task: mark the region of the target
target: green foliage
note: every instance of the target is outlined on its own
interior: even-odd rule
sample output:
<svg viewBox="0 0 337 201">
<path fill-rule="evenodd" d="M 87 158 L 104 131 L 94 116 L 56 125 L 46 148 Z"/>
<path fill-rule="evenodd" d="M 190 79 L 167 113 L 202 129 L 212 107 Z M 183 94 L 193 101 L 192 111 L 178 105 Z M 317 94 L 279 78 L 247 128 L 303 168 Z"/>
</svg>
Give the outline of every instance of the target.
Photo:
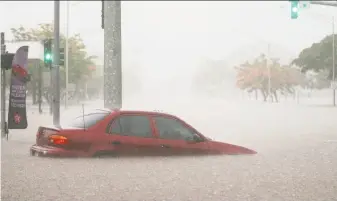
<svg viewBox="0 0 337 201">
<path fill-rule="evenodd" d="M 97 56 L 91 56 L 87 54 L 85 45 L 79 34 L 76 34 L 68 39 L 69 51 L 69 83 L 77 83 L 81 81 L 83 77 L 90 76 L 90 71 L 88 70 L 88 66 L 95 65 L 94 60 Z M 13 35 L 15 41 L 43 41 L 44 39 L 53 38 L 53 28 L 52 24 L 39 24 L 37 28 L 29 29 L 22 27 L 16 28 L 12 28 L 11 31 Z M 65 37 L 62 35 L 60 35 L 60 47 L 65 47 Z M 65 76 L 65 70 L 61 68 L 61 76 Z M 34 66 L 28 66 L 30 70 Z M 65 79 L 61 78 L 63 80 Z"/>
<path fill-rule="evenodd" d="M 332 75 L 332 62 L 332 43 L 333 45 L 332 35 L 328 35 L 330 36 L 327 36 L 318 43 L 315 43 L 310 47 L 303 49 L 297 58 L 293 60 L 292 64 L 299 66 L 301 68 L 302 72 L 306 72 L 310 70 L 312 70 L 316 72 L 324 71 L 328 71 L 328 79 L 331 79 Z M 337 58 L 337 45 L 335 45 L 335 58 Z M 335 62 L 335 70 L 337 67 L 337 62 Z M 335 34 L 335 38 L 337 41 L 337 34 Z"/>
</svg>

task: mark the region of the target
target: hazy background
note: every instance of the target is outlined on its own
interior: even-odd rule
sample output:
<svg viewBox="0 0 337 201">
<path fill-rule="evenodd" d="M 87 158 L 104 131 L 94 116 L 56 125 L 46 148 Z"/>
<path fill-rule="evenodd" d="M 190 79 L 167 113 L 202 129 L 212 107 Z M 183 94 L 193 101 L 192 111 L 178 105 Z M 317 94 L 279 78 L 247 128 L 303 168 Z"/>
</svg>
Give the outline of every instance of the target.
<svg viewBox="0 0 337 201">
<path fill-rule="evenodd" d="M 288 62 L 296 57 L 303 48 L 308 47 L 314 42 L 320 40 L 326 35 L 331 33 L 331 16 L 336 13 L 335 8 L 315 5 L 306 10 L 300 10 L 300 17 L 295 20 L 290 20 L 290 5 L 288 1 L 280 2 L 201 2 L 171 2 L 167 1 L 157 2 L 133 2 L 124 1 L 122 5 L 123 59 L 123 66 L 124 72 L 131 72 L 139 77 L 144 89 L 159 83 L 167 88 L 182 89 L 187 90 L 195 72 L 199 70 L 200 63 L 206 60 L 221 60 L 226 63 L 225 67 L 229 68 L 228 73 L 234 72 L 233 66 L 248 59 L 252 59 L 262 52 L 267 52 L 267 44 L 270 44 L 270 55 L 278 57 L 284 62 Z M 88 53 L 99 56 L 97 64 L 103 64 L 103 31 L 101 27 L 101 1 L 86 2 L 71 1 L 69 35 L 79 33 L 84 40 Z M 11 39 L 10 28 L 22 25 L 26 27 L 35 27 L 41 23 L 50 23 L 53 19 L 53 2 L 44 1 L 14 2 L 2 1 L 0 5 L 0 30 L 5 31 L 7 40 Z M 65 18 L 66 2 L 61 2 L 61 32 L 65 33 L 66 22 Z M 172 79 L 181 87 L 169 84 Z M 234 87 L 234 81 L 230 80 L 228 84 Z"/>
</svg>

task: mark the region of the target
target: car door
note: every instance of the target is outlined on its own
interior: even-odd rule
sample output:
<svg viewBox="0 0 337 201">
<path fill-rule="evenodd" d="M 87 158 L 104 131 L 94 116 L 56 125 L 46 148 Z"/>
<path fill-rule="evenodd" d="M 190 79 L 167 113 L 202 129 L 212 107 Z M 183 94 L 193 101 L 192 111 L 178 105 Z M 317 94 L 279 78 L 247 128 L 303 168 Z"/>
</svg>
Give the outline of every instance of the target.
<svg viewBox="0 0 337 201">
<path fill-rule="evenodd" d="M 200 155 L 207 154 L 209 150 L 208 147 L 208 143 L 195 131 L 187 125 L 182 121 L 178 119 L 172 117 L 161 115 L 151 117 L 154 123 L 156 135 L 158 136 L 157 141 L 159 145 L 158 148 L 159 150 L 157 152 L 163 155 Z"/>
<path fill-rule="evenodd" d="M 125 156 L 150 155 L 152 151 L 152 146 L 154 145 L 153 130 L 151 126 L 150 120 L 147 115 L 127 114 L 121 114 L 121 115 L 113 119 L 109 125 L 107 131 L 108 138 L 108 143 L 111 148 L 115 154 Z"/>
</svg>

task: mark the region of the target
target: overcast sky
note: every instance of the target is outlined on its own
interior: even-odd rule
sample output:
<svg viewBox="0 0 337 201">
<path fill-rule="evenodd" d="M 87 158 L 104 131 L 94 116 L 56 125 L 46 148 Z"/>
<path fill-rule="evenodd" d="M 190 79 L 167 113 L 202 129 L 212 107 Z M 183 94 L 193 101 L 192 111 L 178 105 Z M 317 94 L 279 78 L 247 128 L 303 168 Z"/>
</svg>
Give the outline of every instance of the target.
<svg viewBox="0 0 337 201">
<path fill-rule="evenodd" d="M 337 8 L 312 5 L 309 9 L 301 10 L 299 18 L 295 20 L 290 20 L 290 5 L 289 1 L 277 2 L 245 2 L 241 1 L 231 2 L 224 1 L 214 2 L 191 1 L 187 2 L 170 1 L 145 2 L 123 1 L 122 5 L 123 37 L 123 56 L 131 58 L 144 66 L 153 66 L 151 74 L 156 70 L 156 66 L 176 66 L 179 60 L 179 65 L 190 66 L 202 58 L 225 59 L 230 60 L 229 56 L 244 49 L 252 54 L 257 54 L 267 48 L 267 44 L 271 43 L 271 52 L 280 52 L 278 56 L 292 58 L 304 48 L 321 39 L 332 32 L 332 16 L 337 13 Z M 70 34 L 80 33 L 87 47 L 89 53 L 97 55 L 103 60 L 103 31 L 101 27 L 101 1 L 85 2 L 76 1 L 71 3 L 70 28 Z M 53 1 L 27 1 L 23 2 L 15 1 L 0 1 L 0 30 L 6 32 L 6 38 L 10 39 L 10 28 L 22 25 L 26 27 L 35 27 L 40 23 L 51 23 L 53 19 Z M 65 33 L 66 24 L 65 15 L 66 2 L 61 2 L 61 32 Z M 157 68 L 158 73 L 162 70 Z"/>
</svg>

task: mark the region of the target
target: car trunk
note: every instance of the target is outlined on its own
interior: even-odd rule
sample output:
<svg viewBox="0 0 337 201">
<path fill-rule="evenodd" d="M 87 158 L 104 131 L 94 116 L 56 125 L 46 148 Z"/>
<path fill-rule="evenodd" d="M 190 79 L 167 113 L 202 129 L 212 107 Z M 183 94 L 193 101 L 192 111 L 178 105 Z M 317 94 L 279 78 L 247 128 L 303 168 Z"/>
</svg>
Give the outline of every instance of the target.
<svg viewBox="0 0 337 201">
<path fill-rule="evenodd" d="M 60 132 L 61 128 L 54 126 L 40 126 L 38 129 L 36 136 L 36 144 L 40 146 L 45 146 L 50 145 L 49 140 L 49 136 L 53 135 L 54 134 L 58 134 Z"/>
<path fill-rule="evenodd" d="M 46 126 L 42 126 L 38 128 L 38 130 L 36 138 L 36 144 L 39 146 L 52 146 L 61 147 L 69 149 L 82 149 L 85 141 L 85 138 L 83 134 L 84 130 L 80 128 L 66 127 Z M 50 137 L 51 135 L 55 135 L 62 136 L 67 138 L 68 143 L 63 145 L 57 145 L 50 142 Z"/>
</svg>

